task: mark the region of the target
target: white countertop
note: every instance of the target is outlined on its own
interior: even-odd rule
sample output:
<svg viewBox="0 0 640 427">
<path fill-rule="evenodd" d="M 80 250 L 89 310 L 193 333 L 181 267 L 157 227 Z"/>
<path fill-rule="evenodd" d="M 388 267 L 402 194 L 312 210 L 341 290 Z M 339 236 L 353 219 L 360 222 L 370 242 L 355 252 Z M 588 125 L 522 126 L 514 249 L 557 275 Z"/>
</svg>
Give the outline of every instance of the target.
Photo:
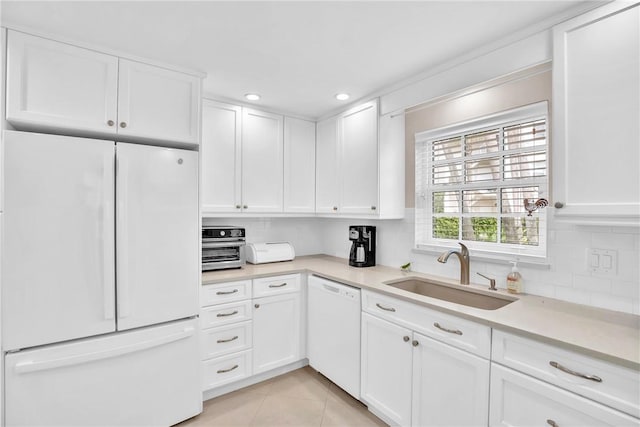
<svg viewBox="0 0 640 427">
<path fill-rule="evenodd" d="M 412 293 L 388 286 L 384 282 L 410 277 L 423 277 L 468 289 L 487 290 L 487 285 L 458 285 L 456 281 L 438 276 L 411 272 L 405 273 L 396 268 L 381 266 L 362 268 L 350 267 L 346 259 L 322 255 L 297 257 L 294 261 L 256 265 L 248 264 L 240 269 L 202 272 L 202 285 L 206 284 L 298 272 L 306 272 L 364 289 L 374 290 L 435 309 L 447 312 L 485 324 L 494 328 L 517 333 L 600 358 L 640 371 L 640 316 L 571 303 L 555 299 L 524 294 L 516 295 L 517 301 L 495 310 L 487 310 L 470 307 Z M 499 294 L 513 296 L 500 289 Z"/>
</svg>

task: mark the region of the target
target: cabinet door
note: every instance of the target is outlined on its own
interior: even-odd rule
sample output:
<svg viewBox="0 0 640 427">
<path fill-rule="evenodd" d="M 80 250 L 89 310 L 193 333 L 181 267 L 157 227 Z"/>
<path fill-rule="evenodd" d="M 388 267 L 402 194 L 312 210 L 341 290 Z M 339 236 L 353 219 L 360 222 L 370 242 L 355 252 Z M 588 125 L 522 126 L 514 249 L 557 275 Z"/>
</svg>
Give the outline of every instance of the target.
<svg viewBox="0 0 640 427">
<path fill-rule="evenodd" d="M 413 393 L 412 426 L 485 426 L 488 418 L 490 361 L 484 359 L 419 334 L 414 334 L 415 345 L 413 356 Z"/>
<path fill-rule="evenodd" d="M 300 351 L 300 292 L 254 299 L 253 326 L 253 375 L 262 372 L 297 361 L 301 358 Z"/>
<path fill-rule="evenodd" d="M 63 129 L 93 133 L 116 133 L 117 88 L 118 82 L 118 58 L 93 51 L 9 30 L 8 35 L 7 70 L 7 119 L 19 128 L 26 127 Z"/>
<path fill-rule="evenodd" d="M 637 419 L 605 406 L 499 365 L 492 362 L 491 371 L 490 426 L 530 426 L 534 425 L 590 427 L 603 426 L 638 426 Z"/>
<path fill-rule="evenodd" d="M 381 219 L 403 218 L 405 213 L 405 118 L 404 113 L 390 113 L 380 117 L 379 132 L 379 199 L 377 213 Z"/>
<path fill-rule="evenodd" d="M 315 153 L 316 127 L 314 122 L 286 117 L 284 121 L 284 212 L 313 213 L 315 209 Z"/>
<path fill-rule="evenodd" d="M 203 214 L 225 212 L 240 212 L 241 206 L 241 107 L 207 100 L 203 100 L 202 134 L 201 149 L 201 186 L 201 201 Z"/>
<path fill-rule="evenodd" d="M 116 200 L 117 296 L 118 330 L 124 330 L 193 316 L 198 313 L 198 298 L 200 275 L 199 251 L 200 239 L 198 199 L 198 152 L 133 144 L 117 143 Z"/>
<path fill-rule="evenodd" d="M 4 178 L 3 248 L 1 272 L 2 289 L 2 342 L 4 350 L 19 349 L 115 331 L 114 190 L 114 143 L 110 142 L 53 135 L 5 131 L 3 160 Z"/>
<path fill-rule="evenodd" d="M 640 5 L 620 10 L 628 4 L 624 2 L 615 2 L 561 24 L 554 29 L 554 67 L 553 71 L 554 125 L 553 151 L 554 179 L 554 200 L 565 205 L 556 211 L 556 215 L 572 217 L 576 220 L 592 220 L 603 223 L 617 221 L 636 224 L 640 223 L 640 170 L 637 166 L 640 155 L 640 127 L 637 122 L 640 115 Z"/>
<path fill-rule="evenodd" d="M 376 214 L 378 202 L 378 115 L 377 102 L 373 101 L 348 112 L 343 115 L 340 121 L 341 139 L 340 144 L 342 161 L 341 165 L 343 174 L 342 178 L 341 213 L 356 214 Z"/>
<path fill-rule="evenodd" d="M 340 185 L 341 179 L 340 160 L 338 154 L 338 149 L 337 118 L 332 118 L 317 123 L 316 166 L 316 212 L 321 213 L 337 213 L 340 205 Z"/>
<path fill-rule="evenodd" d="M 399 425 L 406 426 L 411 424 L 412 388 L 412 358 L 411 331 L 365 313 L 362 313 L 362 328 L 361 351 L 362 355 L 361 372 L 361 399 L 392 421 Z"/>
<path fill-rule="evenodd" d="M 275 212 L 282 212 L 283 208 L 283 116 L 249 109 L 243 109 L 242 134 L 242 190 L 243 210 L 252 213 Z"/>
<path fill-rule="evenodd" d="M 199 143 L 200 89 L 200 78 L 154 66 L 127 60 L 119 59 L 118 112 L 118 134 L 139 138 L 172 141 L 195 144 Z"/>
</svg>

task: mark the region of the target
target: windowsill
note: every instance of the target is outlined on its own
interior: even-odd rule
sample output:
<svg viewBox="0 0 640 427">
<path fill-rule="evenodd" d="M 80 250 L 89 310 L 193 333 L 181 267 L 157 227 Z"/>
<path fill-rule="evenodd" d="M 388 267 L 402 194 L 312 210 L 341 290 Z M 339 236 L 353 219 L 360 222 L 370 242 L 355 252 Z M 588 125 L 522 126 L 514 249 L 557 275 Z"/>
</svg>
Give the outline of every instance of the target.
<svg viewBox="0 0 640 427">
<path fill-rule="evenodd" d="M 512 261 L 517 261 L 519 267 L 524 267 L 545 270 L 550 269 L 551 265 L 546 257 L 540 257 L 522 254 L 512 253 L 504 253 L 484 251 L 470 248 L 470 255 L 473 260 L 496 264 L 508 264 Z M 419 248 L 413 248 L 411 252 L 419 254 L 439 255 L 452 249 L 459 250 L 459 245 L 454 246 L 423 246 Z"/>
</svg>

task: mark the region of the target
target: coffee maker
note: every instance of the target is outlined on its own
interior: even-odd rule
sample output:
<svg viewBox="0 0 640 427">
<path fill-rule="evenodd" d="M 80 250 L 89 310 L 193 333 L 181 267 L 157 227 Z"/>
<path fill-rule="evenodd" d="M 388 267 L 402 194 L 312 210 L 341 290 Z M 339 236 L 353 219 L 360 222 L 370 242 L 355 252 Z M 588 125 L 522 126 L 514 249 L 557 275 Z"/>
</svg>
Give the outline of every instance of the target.
<svg viewBox="0 0 640 427">
<path fill-rule="evenodd" d="M 375 266 L 376 262 L 375 258 L 376 248 L 376 226 L 357 225 L 349 227 L 349 238 L 352 242 L 349 259 L 349 265 L 356 267 L 366 267 Z"/>
</svg>

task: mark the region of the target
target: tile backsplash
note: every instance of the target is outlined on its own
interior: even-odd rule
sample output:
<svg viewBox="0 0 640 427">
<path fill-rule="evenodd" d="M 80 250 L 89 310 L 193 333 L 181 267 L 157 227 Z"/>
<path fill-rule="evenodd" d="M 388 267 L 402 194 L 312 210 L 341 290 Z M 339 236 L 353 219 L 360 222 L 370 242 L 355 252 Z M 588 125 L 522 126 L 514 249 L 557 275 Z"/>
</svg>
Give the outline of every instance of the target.
<svg viewBox="0 0 640 427">
<path fill-rule="evenodd" d="M 604 227 L 582 226 L 556 221 L 549 217 L 548 228 L 548 266 L 544 268 L 523 265 L 519 266 L 524 279 L 524 292 L 628 313 L 640 314 L 640 229 L 633 227 Z M 416 253 L 412 251 L 414 239 L 414 210 L 408 207 L 404 220 L 362 220 L 331 218 L 264 218 L 204 219 L 205 224 L 238 225 L 246 227 L 248 242 L 287 241 L 292 243 L 298 256 L 321 253 L 346 258 L 349 252 L 348 226 L 362 224 L 377 226 L 377 264 L 395 267 L 411 261 L 413 271 L 453 278 L 459 278 L 459 263 L 453 258 L 446 264 L 437 263 L 437 254 Z M 496 278 L 497 287 L 506 288 L 506 277 L 511 267 L 505 263 L 487 262 L 475 259 L 471 250 L 471 281 L 479 284 L 485 280 L 475 275 L 479 271 Z M 590 249 L 615 250 L 617 255 L 617 272 L 612 275 L 597 274 L 590 269 L 588 262 Z"/>
</svg>

